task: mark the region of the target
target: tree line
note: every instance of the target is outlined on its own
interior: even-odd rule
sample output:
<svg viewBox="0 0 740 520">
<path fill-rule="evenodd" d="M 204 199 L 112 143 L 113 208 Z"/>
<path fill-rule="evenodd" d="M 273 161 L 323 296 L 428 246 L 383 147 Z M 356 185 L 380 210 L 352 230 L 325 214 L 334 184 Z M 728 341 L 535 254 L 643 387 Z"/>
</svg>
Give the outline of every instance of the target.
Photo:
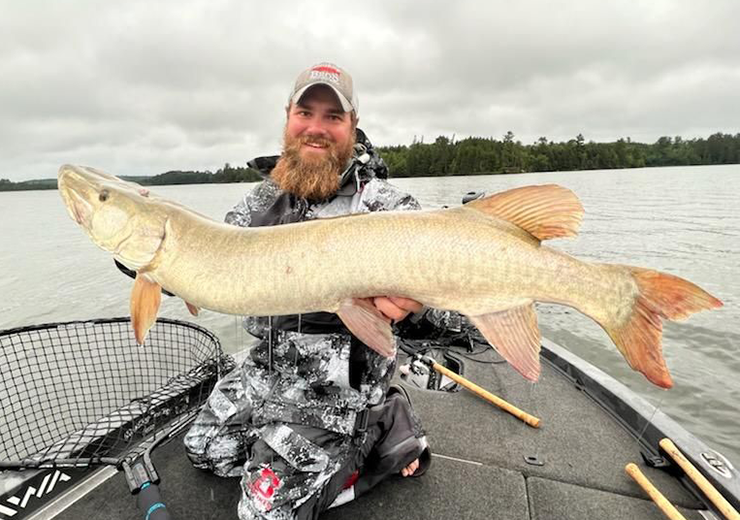
<svg viewBox="0 0 740 520">
<path fill-rule="evenodd" d="M 222 167 L 215 172 L 207 171 L 185 171 L 175 170 L 152 176 L 127 177 L 123 176 L 122 178 L 144 185 L 166 185 L 189 184 L 226 183 L 251 182 L 258 181 L 262 179 L 258 172 L 246 166 L 231 166 L 228 162 Z"/>
<path fill-rule="evenodd" d="M 215 172 L 207 171 L 190 171 L 175 170 L 152 176 L 119 176 L 124 180 L 131 181 L 143 185 L 167 185 L 190 184 L 225 183 L 252 182 L 262 180 L 258 172 L 246 166 L 232 166 L 228 163 Z M 0 179 L 0 191 L 11 191 L 57 189 L 57 179 L 47 179 L 17 182 L 12 182 L 7 179 Z"/>
<path fill-rule="evenodd" d="M 681 137 L 662 137 L 652 144 L 633 142 L 629 137 L 608 143 L 587 142 L 582 134 L 563 142 L 554 142 L 542 137 L 532 144 L 524 144 L 516 139 L 511 131 L 499 139 L 488 137 L 471 137 L 459 140 L 445 136 L 439 136 L 431 144 L 415 139 L 411 145 L 378 147 L 378 151 L 388 166 L 391 177 L 416 177 L 534 172 L 700 165 L 740 164 L 740 134 L 715 133 L 707 138 L 685 139 Z M 215 172 L 173 170 L 155 176 L 121 177 L 144 185 L 192 184 L 252 182 L 262 180 L 257 172 L 246 166 L 232 166 L 228 163 Z M 56 179 L 33 180 L 16 183 L 0 178 L 0 191 L 50 189 L 56 189 Z"/>
<path fill-rule="evenodd" d="M 501 139 L 472 137 L 456 141 L 454 137 L 438 136 L 432 144 L 417 140 L 409 146 L 384 147 L 377 149 L 388 165 L 392 177 L 406 177 L 487 174 L 630 168 L 665 166 L 740 164 L 740 133 L 736 135 L 717 133 L 705 139 L 701 138 L 687 140 L 680 137 L 662 137 L 652 144 L 633 142 L 629 137 L 609 143 L 586 142 L 582 134 L 565 142 L 553 142 L 542 136 L 534 144 L 521 144 L 511 131 Z"/>
</svg>

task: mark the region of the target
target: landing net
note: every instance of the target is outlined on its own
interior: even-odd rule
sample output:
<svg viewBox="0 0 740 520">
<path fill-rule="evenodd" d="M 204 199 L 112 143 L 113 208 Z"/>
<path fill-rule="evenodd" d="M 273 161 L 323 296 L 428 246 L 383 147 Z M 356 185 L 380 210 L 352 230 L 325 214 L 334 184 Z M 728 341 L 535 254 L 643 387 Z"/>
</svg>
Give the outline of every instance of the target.
<svg viewBox="0 0 740 520">
<path fill-rule="evenodd" d="M 232 358 L 223 355 L 219 339 L 206 329 L 190 323 L 160 318 L 151 330 L 144 346 L 136 345 L 128 317 L 49 324 L 0 331 L 0 467 L 32 467 L 85 466 L 91 464 L 117 464 L 142 445 L 142 441 L 179 418 L 194 415 L 205 401 L 220 375 L 233 368 Z"/>
</svg>

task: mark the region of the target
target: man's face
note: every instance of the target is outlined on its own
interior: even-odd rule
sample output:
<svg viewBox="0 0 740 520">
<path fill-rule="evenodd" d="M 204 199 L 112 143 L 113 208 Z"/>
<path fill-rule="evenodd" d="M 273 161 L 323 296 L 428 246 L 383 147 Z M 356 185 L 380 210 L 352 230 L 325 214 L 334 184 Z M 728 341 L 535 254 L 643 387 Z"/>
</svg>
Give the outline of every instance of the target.
<svg viewBox="0 0 740 520">
<path fill-rule="evenodd" d="M 286 131 L 286 139 L 305 138 L 300 148 L 300 153 L 303 158 L 311 160 L 315 158 L 325 157 L 332 146 L 341 149 L 346 148 L 348 143 L 354 139 L 354 126 L 350 113 L 344 112 L 338 99 L 330 87 L 323 85 L 318 85 L 309 89 L 302 97 L 299 102 L 289 107 Z"/>
<path fill-rule="evenodd" d="M 284 144 L 282 156 L 271 173 L 271 178 L 282 189 L 302 198 L 313 200 L 322 200 L 330 198 L 340 188 L 340 176 L 352 156 L 355 134 L 355 123 L 350 114 L 342 111 L 341 104 L 332 90 L 325 86 L 315 86 L 307 91 L 297 104 L 292 104 L 288 109 L 288 117 L 284 133 Z"/>
</svg>

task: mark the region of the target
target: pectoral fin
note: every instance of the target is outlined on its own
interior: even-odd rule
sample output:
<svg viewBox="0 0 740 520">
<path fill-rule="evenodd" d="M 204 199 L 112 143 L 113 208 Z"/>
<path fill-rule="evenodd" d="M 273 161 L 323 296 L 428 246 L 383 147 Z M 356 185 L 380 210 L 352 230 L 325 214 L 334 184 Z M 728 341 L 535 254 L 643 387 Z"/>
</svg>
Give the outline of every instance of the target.
<svg viewBox="0 0 740 520">
<path fill-rule="evenodd" d="M 161 300 L 161 286 L 158 284 L 147 279 L 145 275 L 137 274 L 134 286 L 131 294 L 130 307 L 132 324 L 136 340 L 139 345 L 143 345 L 149 330 L 156 320 L 157 314 Z"/>
<path fill-rule="evenodd" d="M 336 313 L 352 334 L 369 347 L 385 357 L 393 357 L 396 352 L 395 339 L 388 321 L 372 303 L 366 300 L 354 298 L 346 300 L 341 303 L 339 309 Z"/>
<path fill-rule="evenodd" d="M 540 372 L 540 362 L 539 357 L 541 337 L 532 303 L 513 308 L 500 312 L 468 317 L 471 321 L 480 331 L 489 343 L 519 372 L 527 379 L 534 381 L 538 379 Z"/>
</svg>

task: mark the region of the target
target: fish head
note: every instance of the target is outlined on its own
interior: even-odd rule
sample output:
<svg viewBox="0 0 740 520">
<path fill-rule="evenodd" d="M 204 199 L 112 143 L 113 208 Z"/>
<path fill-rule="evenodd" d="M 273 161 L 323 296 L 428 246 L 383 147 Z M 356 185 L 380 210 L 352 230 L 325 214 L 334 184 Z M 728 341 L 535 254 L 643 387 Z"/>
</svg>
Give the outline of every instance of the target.
<svg viewBox="0 0 740 520">
<path fill-rule="evenodd" d="M 109 252 L 113 253 L 114 257 L 129 268 L 136 270 L 146 267 L 152 262 L 166 235 L 167 215 L 160 205 L 153 203 L 146 188 L 132 182 L 128 182 L 94 168 L 69 165 L 63 165 L 59 170 L 58 187 L 70 217 L 78 223 L 96 245 Z"/>
</svg>

